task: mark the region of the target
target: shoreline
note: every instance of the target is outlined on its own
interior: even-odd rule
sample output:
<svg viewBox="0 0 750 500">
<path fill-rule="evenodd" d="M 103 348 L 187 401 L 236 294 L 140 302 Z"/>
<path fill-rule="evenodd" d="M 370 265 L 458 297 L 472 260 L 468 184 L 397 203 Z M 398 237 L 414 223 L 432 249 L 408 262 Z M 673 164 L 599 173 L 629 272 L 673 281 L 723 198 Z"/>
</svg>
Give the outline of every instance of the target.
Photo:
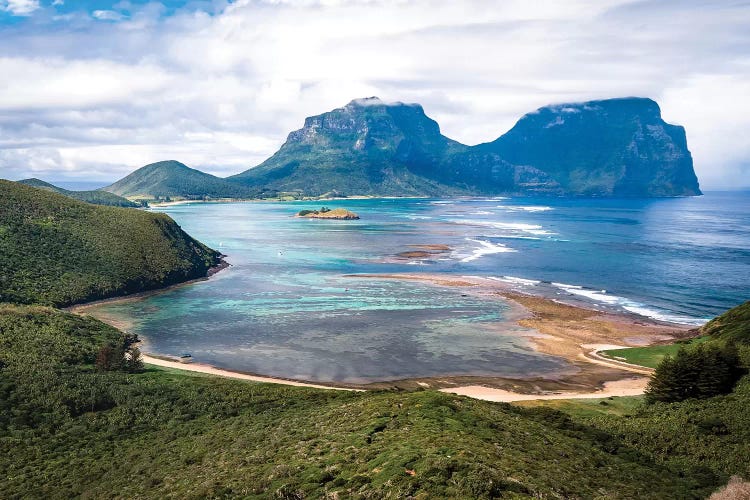
<svg viewBox="0 0 750 500">
<path fill-rule="evenodd" d="M 358 392 L 364 392 L 366 389 L 333 385 L 326 385 L 309 382 L 265 376 L 257 375 L 219 368 L 214 366 L 202 363 L 183 362 L 176 360 L 166 359 L 166 357 L 150 355 L 142 353 L 141 357 L 144 364 L 148 365 L 216 376 L 262 383 L 271 383 L 283 385 L 331 390 L 342 390 Z"/>
<path fill-rule="evenodd" d="M 100 299 L 73 305 L 60 309 L 73 314 L 85 314 L 88 310 L 105 304 L 122 303 L 139 300 L 185 286 L 187 286 L 206 281 L 210 279 L 222 271 L 231 267 L 230 263 L 226 261 L 222 255 L 218 264 L 208 269 L 205 276 L 174 284 L 163 287 L 125 295 Z M 120 329 L 120 327 L 115 325 L 110 326 Z"/>
<path fill-rule="evenodd" d="M 361 196 L 309 198 L 286 200 L 275 198 L 263 199 L 265 198 L 220 198 L 209 200 L 179 200 L 167 202 L 150 202 L 147 208 L 160 208 L 185 204 L 194 203 L 249 203 L 272 202 L 290 203 L 295 202 L 332 201 L 361 200 L 390 199 L 431 199 L 427 196 L 373 196 L 361 195 Z"/>
<path fill-rule="evenodd" d="M 510 305 L 514 320 L 534 334 L 524 336 L 535 351 L 567 360 L 575 372 L 557 377 L 508 378 L 492 376 L 439 376 L 356 384 L 323 383 L 305 380 L 287 379 L 229 370 L 201 363 L 184 363 L 167 356 L 143 353 L 145 364 L 250 381 L 339 390 L 407 390 L 430 389 L 492 401 L 505 402 L 552 399 L 601 398 L 617 395 L 642 395 L 652 369 L 609 359 L 598 355 L 599 350 L 634 347 L 674 341 L 692 336 L 695 331 L 693 327 L 657 321 L 634 314 L 615 314 L 582 307 L 540 296 L 520 293 L 509 284 L 476 276 L 455 276 L 444 274 L 353 274 L 344 277 L 396 280 L 417 280 L 443 287 L 460 288 L 462 292 L 479 296 L 486 300 L 501 300 Z M 75 314 L 85 314 L 103 304 L 138 300 L 179 287 L 206 281 L 230 265 L 222 260 L 222 264 L 205 277 L 159 289 L 71 306 L 67 310 Z M 128 329 L 129 325 L 107 317 L 91 315 L 119 329 Z"/>
</svg>

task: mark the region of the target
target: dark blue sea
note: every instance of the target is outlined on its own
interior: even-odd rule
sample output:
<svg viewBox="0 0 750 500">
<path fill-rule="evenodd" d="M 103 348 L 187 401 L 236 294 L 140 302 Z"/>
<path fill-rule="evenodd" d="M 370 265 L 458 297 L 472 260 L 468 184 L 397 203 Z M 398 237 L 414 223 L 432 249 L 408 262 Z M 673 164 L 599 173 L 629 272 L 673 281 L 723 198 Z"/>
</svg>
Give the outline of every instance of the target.
<svg viewBox="0 0 750 500">
<path fill-rule="evenodd" d="M 690 198 L 640 200 L 519 198 L 454 199 L 371 199 L 311 202 L 185 204 L 156 209 L 168 213 L 191 235 L 226 254 L 232 267 L 208 281 L 171 290 L 137 302 L 103 306 L 102 312 L 127 322 L 148 341 L 147 351 L 172 355 L 190 351 L 197 360 L 227 368 L 277 376 L 321 381 L 358 382 L 444 375 L 532 376 L 565 373 L 570 367 L 562 360 L 533 352 L 526 336 L 534 334 L 516 326 L 513 308 L 501 301 L 488 301 L 456 289 L 436 287 L 425 283 L 345 277 L 350 274 L 385 273 L 442 273 L 490 278 L 524 291 L 582 303 L 601 309 L 635 313 L 662 320 L 696 325 L 750 298 L 750 192 L 718 192 Z M 362 217 L 355 221 L 308 220 L 291 217 L 299 210 L 321 208 L 347 207 Z M 406 259 L 402 252 L 427 252 L 431 255 L 412 254 Z"/>
</svg>

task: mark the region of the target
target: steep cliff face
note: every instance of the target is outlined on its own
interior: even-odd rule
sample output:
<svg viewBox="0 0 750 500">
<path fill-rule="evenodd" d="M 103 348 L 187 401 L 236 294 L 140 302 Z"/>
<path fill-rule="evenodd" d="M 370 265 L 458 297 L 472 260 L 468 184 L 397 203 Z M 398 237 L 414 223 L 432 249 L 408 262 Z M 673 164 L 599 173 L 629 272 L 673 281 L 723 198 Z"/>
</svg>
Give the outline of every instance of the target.
<svg viewBox="0 0 750 500">
<path fill-rule="evenodd" d="M 461 144 L 442 135 L 437 123 L 425 115 L 421 105 L 399 103 L 387 104 L 376 98 L 354 100 L 344 107 L 306 119 L 302 129 L 290 133 L 286 142 L 277 153 L 260 165 L 228 179 L 252 188 L 276 191 L 295 191 L 308 195 L 416 195 L 439 196 L 458 194 L 526 194 L 560 196 L 618 196 L 635 197 L 700 195 L 683 128 L 663 122 L 657 103 L 649 99 L 628 98 L 544 107 L 523 117 L 510 131 L 493 142 L 472 147 Z"/>
<path fill-rule="evenodd" d="M 516 186 L 520 191 L 553 193 L 563 195 L 620 196 L 675 196 L 700 194 L 699 188 L 683 127 L 668 124 L 662 120 L 658 104 L 651 99 L 637 98 L 624 98 L 582 103 L 547 106 L 525 116 L 508 132 L 493 142 L 478 146 L 480 150 L 495 153 L 511 164 L 530 167 L 545 173 L 550 178 L 529 183 L 521 181 Z"/>
<path fill-rule="evenodd" d="M 290 133 L 284 145 L 270 158 L 259 166 L 227 179 L 249 186 L 285 191 L 300 191 L 310 195 L 336 194 L 353 195 L 441 195 L 461 192 L 460 188 L 440 184 L 430 172 L 456 151 L 464 151 L 466 147 L 443 136 L 437 123 L 426 116 L 420 105 L 399 103 L 387 104 L 373 97 L 352 101 L 344 107 L 306 119 L 303 128 Z"/>
</svg>

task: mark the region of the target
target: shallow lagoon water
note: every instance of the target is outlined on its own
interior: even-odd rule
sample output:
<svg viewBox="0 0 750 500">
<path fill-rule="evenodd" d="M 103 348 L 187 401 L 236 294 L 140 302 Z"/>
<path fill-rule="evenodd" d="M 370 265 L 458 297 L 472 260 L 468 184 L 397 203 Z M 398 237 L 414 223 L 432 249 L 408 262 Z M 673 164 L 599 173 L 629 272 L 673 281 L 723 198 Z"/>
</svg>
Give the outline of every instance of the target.
<svg viewBox="0 0 750 500">
<path fill-rule="evenodd" d="M 510 307 L 504 302 L 463 295 L 460 289 L 441 288 L 422 283 L 345 277 L 357 273 L 429 272 L 492 277 L 529 292 L 581 301 L 605 310 L 631 311 L 661 319 L 697 324 L 750 297 L 750 201 L 748 193 L 717 193 L 695 198 L 648 200 L 466 199 L 456 200 L 390 199 L 278 203 L 186 204 L 161 208 L 193 236 L 228 255 L 232 267 L 208 281 L 167 291 L 141 301 L 101 306 L 106 314 L 127 319 L 136 331 L 148 339 L 148 351 L 168 355 L 190 352 L 197 360 L 221 367 L 273 376 L 319 381 L 360 383 L 418 377 L 458 375 L 517 377 L 554 376 L 574 370 L 565 361 L 531 351 Z M 290 217 L 299 210 L 322 205 L 354 209 L 362 218 L 357 221 L 308 220 Z M 400 260 L 394 256 L 424 244 L 449 245 L 452 250 L 421 260 Z"/>
</svg>

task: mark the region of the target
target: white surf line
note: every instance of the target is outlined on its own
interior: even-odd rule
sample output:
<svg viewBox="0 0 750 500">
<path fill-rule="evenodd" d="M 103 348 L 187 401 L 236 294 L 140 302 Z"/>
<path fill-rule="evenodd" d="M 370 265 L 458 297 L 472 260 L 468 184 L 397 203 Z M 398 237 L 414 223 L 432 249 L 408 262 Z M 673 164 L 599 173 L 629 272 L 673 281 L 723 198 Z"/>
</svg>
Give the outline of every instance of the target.
<svg viewBox="0 0 750 500">
<path fill-rule="evenodd" d="M 328 386 L 269 377 L 258 376 L 225 370 L 204 364 L 196 363 L 185 363 L 157 358 L 145 354 L 141 354 L 141 358 L 144 363 L 150 365 L 206 374 L 228 378 L 257 382 L 321 389 L 363 392 L 365 389 L 360 389 L 332 386 Z"/>
</svg>

